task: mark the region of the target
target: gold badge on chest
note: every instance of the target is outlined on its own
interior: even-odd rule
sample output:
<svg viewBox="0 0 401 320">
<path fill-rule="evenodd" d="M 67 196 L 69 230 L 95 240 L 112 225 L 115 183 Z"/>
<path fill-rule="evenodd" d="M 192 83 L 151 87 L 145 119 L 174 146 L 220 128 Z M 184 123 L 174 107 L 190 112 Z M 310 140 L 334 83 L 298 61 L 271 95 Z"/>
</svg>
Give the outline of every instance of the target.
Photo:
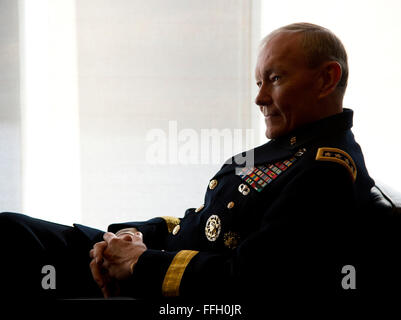
<svg viewBox="0 0 401 320">
<path fill-rule="evenodd" d="M 208 240 L 213 242 L 214 241 L 219 237 L 221 230 L 221 222 L 220 218 L 216 215 L 213 215 L 209 217 L 206 223 L 205 230 L 205 234 Z"/>
<path fill-rule="evenodd" d="M 234 249 L 238 247 L 240 239 L 240 237 L 238 233 L 229 231 L 231 232 L 229 232 L 225 233 L 223 238 L 224 240 L 224 244 L 227 248 L 232 249 Z"/>
</svg>

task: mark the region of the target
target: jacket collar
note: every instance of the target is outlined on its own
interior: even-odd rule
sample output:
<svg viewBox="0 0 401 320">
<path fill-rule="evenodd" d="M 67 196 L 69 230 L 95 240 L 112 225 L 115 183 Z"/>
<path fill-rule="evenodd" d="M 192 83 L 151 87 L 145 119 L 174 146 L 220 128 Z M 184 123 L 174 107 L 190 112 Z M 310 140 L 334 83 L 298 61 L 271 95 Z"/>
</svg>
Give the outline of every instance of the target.
<svg viewBox="0 0 401 320">
<path fill-rule="evenodd" d="M 348 130 L 353 126 L 353 111 L 350 109 L 343 109 L 343 112 L 320 120 L 301 127 L 286 135 L 270 141 L 260 146 L 230 158 L 219 172 L 217 172 L 216 177 L 232 171 L 237 167 L 252 166 L 269 163 L 292 156 L 301 148 L 324 136 L 331 135 L 340 132 Z"/>
<path fill-rule="evenodd" d="M 297 129 L 288 134 L 277 139 L 272 140 L 271 142 L 278 145 L 279 147 L 293 150 L 298 148 L 307 144 L 311 141 L 326 135 L 333 135 L 333 134 L 351 129 L 353 125 L 353 110 L 344 108 L 342 113 L 340 113 L 333 115 L 312 123 L 308 124 Z"/>
</svg>

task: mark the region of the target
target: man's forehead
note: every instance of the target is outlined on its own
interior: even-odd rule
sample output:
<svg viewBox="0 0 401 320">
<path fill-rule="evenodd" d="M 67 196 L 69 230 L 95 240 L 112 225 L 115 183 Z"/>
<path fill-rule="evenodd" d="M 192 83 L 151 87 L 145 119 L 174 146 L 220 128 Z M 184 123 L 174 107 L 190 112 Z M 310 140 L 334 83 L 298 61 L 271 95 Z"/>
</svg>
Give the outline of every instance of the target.
<svg viewBox="0 0 401 320">
<path fill-rule="evenodd" d="M 268 65 L 273 64 L 277 67 L 277 64 L 285 64 L 292 61 L 297 60 L 304 56 L 302 55 L 301 38 L 301 34 L 297 33 L 282 32 L 278 34 L 274 35 L 270 38 L 268 38 L 259 53 L 255 73 L 256 71 L 256 75 L 260 72 L 264 69 L 269 67 Z"/>
<path fill-rule="evenodd" d="M 290 52 L 297 51 L 301 50 L 301 44 L 302 34 L 300 33 L 288 32 L 282 31 L 284 32 L 277 33 L 266 39 L 265 43 L 261 49 L 260 54 L 267 54 L 284 55 Z"/>
</svg>

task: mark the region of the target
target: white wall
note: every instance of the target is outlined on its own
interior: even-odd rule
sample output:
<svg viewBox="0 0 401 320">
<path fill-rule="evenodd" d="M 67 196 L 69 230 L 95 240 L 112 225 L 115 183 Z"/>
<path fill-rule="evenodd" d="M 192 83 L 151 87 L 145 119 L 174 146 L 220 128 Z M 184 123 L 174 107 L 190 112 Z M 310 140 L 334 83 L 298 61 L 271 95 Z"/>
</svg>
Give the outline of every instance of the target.
<svg viewBox="0 0 401 320">
<path fill-rule="evenodd" d="M 392 188 L 401 191 L 401 170 L 398 165 L 401 154 L 401 100 L 399 96 L 401 85 L 401 2 L 397 0 L 367 1 L 361 0 L 350 1 L 346 0 L 339 0 L 334 2 L 315 0 L 284 0 L 278 1 L 262 0 L 261 36 L 265 35 L 276 28 L 290 23 L 304 21 L 319 24 L 332 30 L 343 42 L 348 52 L 350 73 L 347 91 L 344 101 L 344 106 L 351 108 L 355 111 L 354 120 L 354 132 L 363 149 L 367 166 L 370 173 L 375 180 L 383 182 Z"/>
<path fill-rule="evenodd" d="M 176 125 L 178 133 L 185 129 L 192 129 L 196 135 L 203 129 L 249 128 L 251 124 L 251 47 L 251 3 L 238 0 L 177 0 L 171 1 L 143 0 L 87 0 L 77 2 L 77 19 L 81 155 L 83 223 L 103 227 L 112 222 L 140 220 L 162 215 L 182 216 L 186 208 L 200 206 L 209 180 L 229 154 L 222 155 L 222 148 L 217 148 L 219 163 L 189 164 L 176 163 L 152 164 L 146 157 L 146 152 L 152 142 L 147 140 L 147 135 L 155 129 L 161 129 L 172 142 L 178 142 L 169 132 L 169 121 L 173 121 L 172 126 Z"/>
<path fill-rule="evenodd" d="M 21 171 L 21 153 L 20 88 L 20 64 L 18 2 L 13 0 L 2 0 L 0 3 L 0 211 L 14 211 L 18 212 L 22 210 L 21 201 L 22 194 Z"/>
</svg>

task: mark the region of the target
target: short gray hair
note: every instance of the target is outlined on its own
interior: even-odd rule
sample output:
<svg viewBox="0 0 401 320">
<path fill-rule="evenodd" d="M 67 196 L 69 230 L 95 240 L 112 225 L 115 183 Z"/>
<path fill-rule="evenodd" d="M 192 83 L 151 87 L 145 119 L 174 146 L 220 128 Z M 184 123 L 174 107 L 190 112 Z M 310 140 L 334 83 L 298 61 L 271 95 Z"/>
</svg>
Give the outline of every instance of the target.
<svg viewBox="0 0 401 320">
<path fill-rule="evenodd" d="M 326 61 L 335 61 L 340 64 L 342 71 L 342 75 L 337 87 L 344 93 L 347 86 L 348 76 L 348 69 L 347 54 L 344 46 L 338 37 L 328 29 L 311 23 L 295 23 L 278 28 L 268 35 L 261 41 L 261 48 L 265 46 L 268 41 L 277 34 L 285 32 L 294 33 L 302 33 L 302 46 L 305 51 L 305 55 L 310 68 L 314 68 Z"/>
</svg>

